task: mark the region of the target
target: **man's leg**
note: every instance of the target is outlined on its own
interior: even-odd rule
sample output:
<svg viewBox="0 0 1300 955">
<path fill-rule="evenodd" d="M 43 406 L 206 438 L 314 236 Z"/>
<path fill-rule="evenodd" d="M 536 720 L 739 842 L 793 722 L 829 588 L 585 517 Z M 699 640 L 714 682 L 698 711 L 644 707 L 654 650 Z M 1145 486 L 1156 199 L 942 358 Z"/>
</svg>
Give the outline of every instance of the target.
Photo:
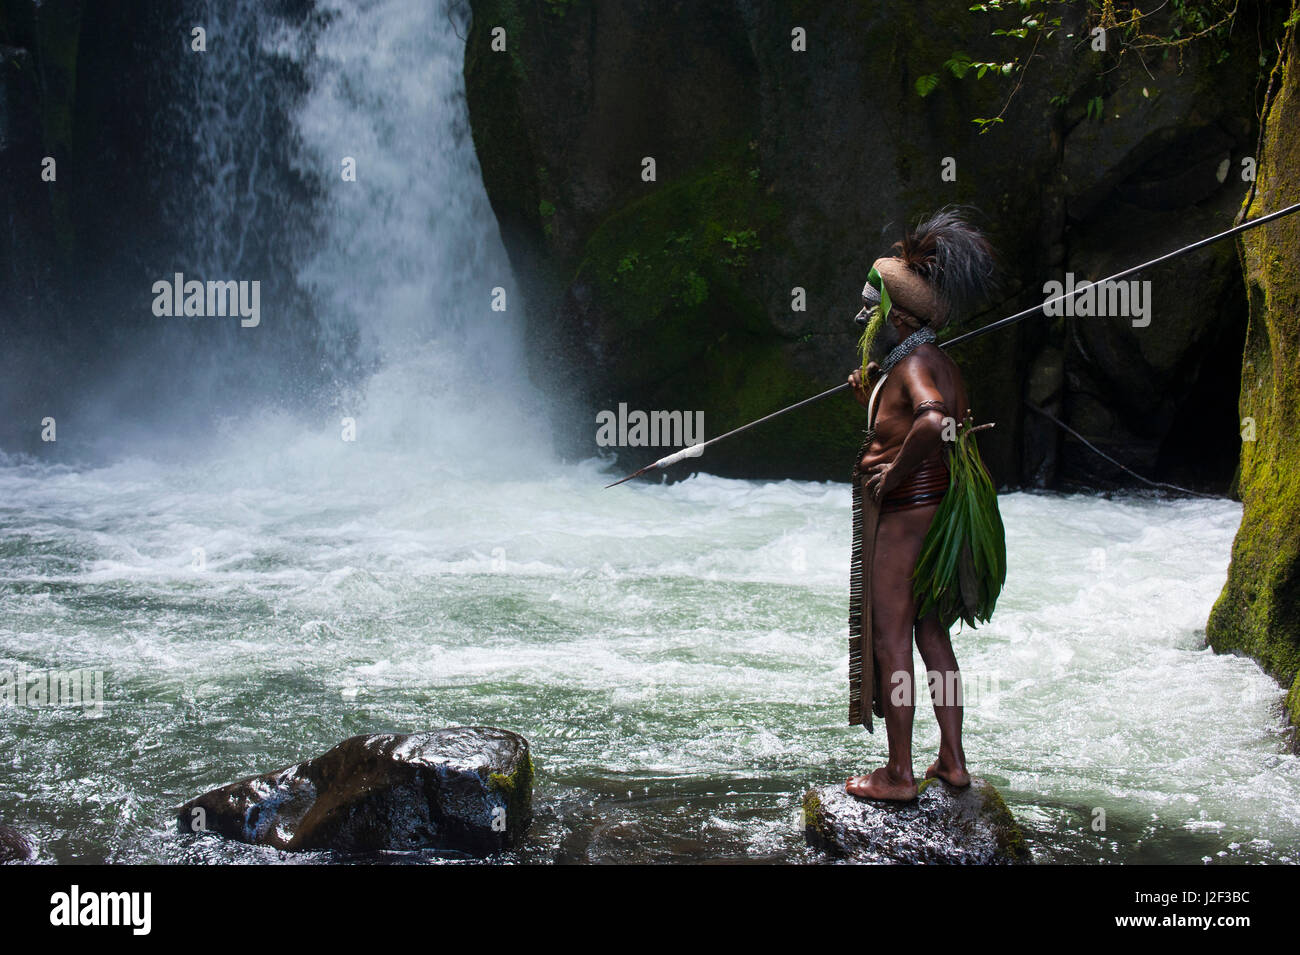
<svg viewBox="0 0 1300 955">
<path fill-rule="evenodd" d="M 931 689 L 934 709 L 941 734 L 938 759 L 926 770 L 926 778 L 938 777 L 955 786 L 963 787 L 970 784 L 962 746 L 963 707 L 961 703 L 961 677 L 948 632 L 940 623 L 937 614 L 931 613 L 916 625 L 916 642 L 929 675 L 933 675 L 938 683 Z"/>
<path fill-rule="evenodd" d="M 915 612 L 911 577 L 925 535 L 937 506 L 929 506 L 880 515 L 872 573 L 873 636 L 876 665 L 879 671 L 889 751 L 888 764 L 868 775 L 854 777 L 845 784 L 848 793 L 869 798 L 907 801 L 916 797 L 917 791 L 912 769 L 911 738 L 915 697 L 912 657 L 912 641 Z"/>
</svg>

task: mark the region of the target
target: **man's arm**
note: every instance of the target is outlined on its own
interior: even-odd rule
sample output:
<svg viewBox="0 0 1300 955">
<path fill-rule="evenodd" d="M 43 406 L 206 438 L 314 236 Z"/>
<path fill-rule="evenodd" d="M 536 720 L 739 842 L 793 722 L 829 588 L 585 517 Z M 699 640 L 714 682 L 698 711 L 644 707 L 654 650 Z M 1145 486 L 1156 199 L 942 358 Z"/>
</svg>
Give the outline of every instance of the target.
<svg viewBox="0 0 1300 955">
<path fill-rule="evenodd" d="M 897 370 L 901 373 L 904 396 L 911 406 L 914 415 L 911 427 L 898 453 L 892 462 L 879 464 L 872 468 L 873 475 L 864 486 L 876 499 L 880 499 L 896 487 L 924 461 L 931 457 L 941 447 L 944 421 L 948 414 L 942 395 L 928 367 L 921 361 L 904 361 Z"/>
</svg>

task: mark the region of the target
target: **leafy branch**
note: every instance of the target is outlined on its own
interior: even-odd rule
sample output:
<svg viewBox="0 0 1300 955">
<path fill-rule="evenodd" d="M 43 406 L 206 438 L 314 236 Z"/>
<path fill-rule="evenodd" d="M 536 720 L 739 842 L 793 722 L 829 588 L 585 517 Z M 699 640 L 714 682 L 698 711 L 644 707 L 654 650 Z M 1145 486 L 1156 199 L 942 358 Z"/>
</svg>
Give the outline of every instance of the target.
<svg viewBox="0 0 1300 955">
<path fill-rule="evenodd" d="M 1144 14 L 1137 4 L 1110 0 L 1085 0 L 1082 43 L 1101 32 L 1104 37 L 1114 35 L 1117 42 L 1116 62 L 1131 50 L 1141 57 L 1145 51 L 1159 49 L 1164 57 L 1176 50 L 1180 55 L 1187 46 L 1205 38 L 1226 36 L 1236 18 L 1240 0 L 1165 0 Z M 1028 52 L 1002 60 L 980 61 L 961 51 L 954 52 L 938 72 L 921 75 L 914 81 L 914 89 L 920 97 L 929 97 L 940 85 L 944 72 L 960 81 L 973 74 L 975 79 L 1015 77 L 1015 83 L 996 116 L 973 118 L 982 133 L 1002 121 L 1044 39 L 1051 40 L 1064 29 L 1062 13 L 1071 0 L 989 0 L 969 6 L 970 12 L 986 16 L 1020 12 L 1019 26 L 994 28 L 989 35 L 1028 46 Z M 1103 98 L 1094 95 L 1086 104 L 1085 117 L 1101 120 Z M 1053 105 L 1065 106 L 1067 97 L 1052 97 Z M 1160 23 L 1162 32 L 1157 32 L 1152 23 Z M 1229 55 L 1222 50 L 1220 60 Z"/>
</svg>

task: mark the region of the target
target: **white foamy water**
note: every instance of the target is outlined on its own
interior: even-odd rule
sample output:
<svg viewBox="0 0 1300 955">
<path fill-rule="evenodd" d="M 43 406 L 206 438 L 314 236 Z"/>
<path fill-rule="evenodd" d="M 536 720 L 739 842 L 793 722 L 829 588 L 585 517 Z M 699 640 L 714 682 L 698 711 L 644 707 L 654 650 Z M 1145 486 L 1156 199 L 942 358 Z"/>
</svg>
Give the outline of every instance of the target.
<svg viewBox="0 0 1300 955">
<path fill-rule="evenodd" d="M 0 471 L 4 547 L 0 561 L 0 667 L 106 669 L 108 711 L 100 718 L 68 710 L 6 710 L 6 814 L 35 827 L 55 859 L 171 860 L 269 856 L 262 851 L 166 833 L 166 807 L 214 785 L 306 757 L 353 733 L 487 723 L 513 728 L 532 740 L 542 769 L 536 858 L 804 858 L 790 817 L 802 789 L 878 763 L 885 739 L 845 725 L 848 485 L 754 482 L 698 477 L 678 484 L 601 489 L 608 477 L 593 463 L 492 480 L 430 465 L 428 459 L 307 434 L 270 454 L 224 456 L 185 469 L 132 461 L 88 473 L 12 464 Z M 1286 750 L 1278 687 L 1250 661 L 1205 650 L 1202 624 L 1222 583 L 1239 509 L 1235 504 L 1014 494 L 1002 498 L 1010 548 L 1010 579 L 993 623 L 954 638 L 973 696 L 968 709 L 966 747 L 973 770 L 1002 786 L 1045 860 L 1121 861 L 1290 860 L 1300 848 L 1300 765 Z M 918 766 L 938 742 L 931 715 L 917 715 Z M 1088 828 L 1098 806 L 1108 817 L 1104 835 Z M 205 569 L 194 569 L 194 547 L 205 549 Z"/>
</svg>

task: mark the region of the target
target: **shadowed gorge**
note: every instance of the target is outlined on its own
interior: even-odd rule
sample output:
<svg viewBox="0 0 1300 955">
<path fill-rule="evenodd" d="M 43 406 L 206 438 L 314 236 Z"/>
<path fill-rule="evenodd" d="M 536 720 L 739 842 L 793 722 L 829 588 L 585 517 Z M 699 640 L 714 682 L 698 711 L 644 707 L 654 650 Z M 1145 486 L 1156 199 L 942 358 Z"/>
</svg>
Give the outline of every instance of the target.
<svg viewBox="0 0 1300 955">
<path fill-rule="evenodd" d="M 907 224 L 947 202 L 971 203 L 981 210 L 1004 263 L 1002 294 L 960 330 L 1027 307 L 1067 271 L 1094 280 L 1229 226 L 1249 185 L 1237 173 L 1255 147 L 1255 110 L 1265 82 L 1260 42 L 1281 20 L 1264 5 L 1242 4 L 1230 35 L 1149 61 L 1089 49 L 1080 4 L 1064 6 L 1065 27 L 1045 42 L 998 124 L 981 136 L 970 117 L 997 114 L 1012 84 L 949 78 L 923 99 L 912 86 L 960 49 L 979 60 L 1007 53 L 1014 41 L 989 35 L 1016 18 L 993 20 L 951 3 L 827 4 L 715 1 L 686 5 L 537 4 L 476 0 L 466 62 L 470 114 L 489 197 L 533 305 L 529 336 L 534 375 L 570 368 L 580 390 L 571 399 L 571 447 L 590 454 L 591 415 L 622 400 L 641 408 L 700 407 L 712 436 L 842 380 L 856 335 L 850 321 L 867 268 Z M 1234 252 L 1226 243 L 1153 271 L 1155 329 L 1149 334 L 1113 320 L 1039 319 L 954 352 L 972 382 L 974 409 L 998 425 L 985 454 L 1000 484 L 1105 486 L 1132 480 L 1023 407 L 1026 401 L 1046 407 L 1121 462 L 1152 478 L 1226 490 L 1238 447 L 1229 407 L 1240 382 L 1238 364 L 1220 358 L 1241 349 L 1246 301 Z M 852 443 L 854 410 L 841 401 L 820 406 L 707 455 L 697 466 L 718 474 L 843 480 L 847 465 L 836 449 Z M 506 29 L 508 53 L 491 51 L 491 29 Z M 657 160 L 657 182 L 641 181 L 643 156 Z M 811 50 L 792 50 L 793 28 L 805 30 Z M 806 311 L 791 308 L 795 288 L 805 291 Z M 621 449 L 625 470 L 647 463 Z M 1194 426 L 1195 409 L 1205 409 L 1211 426 Z"/>
</svg>

